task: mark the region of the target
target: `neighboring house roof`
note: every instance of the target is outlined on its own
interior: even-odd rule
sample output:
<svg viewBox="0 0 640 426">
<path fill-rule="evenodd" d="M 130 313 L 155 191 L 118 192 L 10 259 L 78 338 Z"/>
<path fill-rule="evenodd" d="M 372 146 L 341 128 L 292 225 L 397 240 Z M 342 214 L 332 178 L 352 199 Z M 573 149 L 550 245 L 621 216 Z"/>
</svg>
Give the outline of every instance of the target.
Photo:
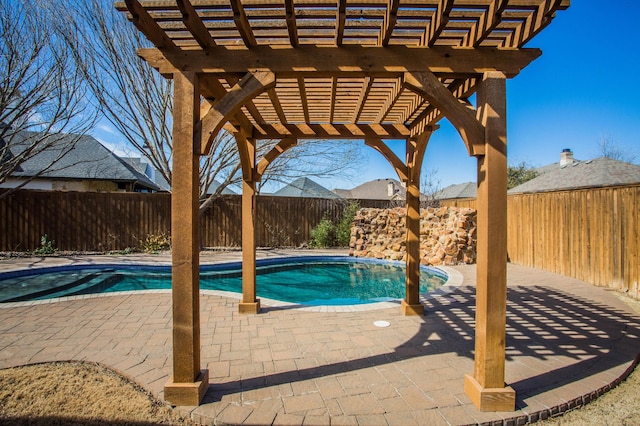
<svg viewBox="0 0 640 426">
<path fill-rule="evenodd" d="M 310 179 L 302 176 L 274 193 L 272 194 L 275 196 L 299 197 L 314 198 L 341 198 L 338 195 Z"/>
<path fill-rule="evenodd" d="M 367 182 L 350 190 L 340 189 L 333 190 L 335 193 L 343 198 L 356 199 L 394 200 L 404 200 L 406 197 L 406 189 L 398 180 L 390 178 L 378 179 Z"/>
<path fill-rule="evenodd" d="M 531 180 L 511 189 L 509 193 L 518 193 L 539 192 L 594 187 L 621 185 L 640 183 L 640 166 L 604 157 L 586 161 L 575 161 L 571 164 L 563 166 L 557 166 L 556 170 L 548 171 Z"/>
<path fill-rule="evenodd" d="M 446 187 L 439 191 L 434 194 L 434 199 L 438 200 L 451 199 L 456 199 L 477 198 L 477 184 L 473 182 L 465 182 L 467 183 L 455 184 Z"/>
<path fill-rule="evenodd" d="M 221 185 L 220 181 L 214 180 L 209 186 L 207 189 L 206 194 L 209 195 L 214 194 L 216 191 Z M 221 191 L 221 195 L 236 195 L 238 194 L 227 186 Z"/>
<path fill-rule="evenodd" d="M 538 167 L 534 169 L 538 174 L 539 175 L 545 174 L 546 173 L 555 171 L 561 168 L 560 162 L 556 162 L 544 166 Z M 578 162 L 582 162 L 583 161 L 579 160 L 574 159 L 573 161 L 574 163 Z"/>
<path fill-rule="evenodd" d="M 163 191 L 169 192 L 171 190 L 170 185 L 160 172 L 154 167 L 143 159 L 139 157 L 119 157 L 124 161 L 132 167 L 138 172 L 146 176 L 153 182 Z"/>
<path fill-rule="evenodd" d="M 160 173 L 152 166 L 141 158 L 137 157 L 123 157 L 122 159 L 137 170 L 138 172 L 143 174 L 150 178 L 161 190 L 169 192 L 171 189 L 170 185 L 161 173 Z M 207 189 L 206 194 L 209 195 L 214 194 L 221 185 L 220 181 L 214 180 Z M 239 195 L 227 186 L 222 190 L 221 195 Z"/>
<path fill-rule="evenodd" d="M 48 142 L 49 146 L 20 164 L 18 168 L 10 175 L 15 178 L 30 178 L 34 177 L 52 179 L 101 180 L 134 183 L 147 189 L 160 190 L 160 188 L 143 173 L 138 172 L 133 166 L 114 154 L 92 137 L 87 135 L 47 135 L 43 138 Z M 12 135 L 9 143 L 11 155 L 17 156 L 26 148 L 35 137 L 42 138 L 43 136 L 33 132 L 20 131 Z"/>
</svg>

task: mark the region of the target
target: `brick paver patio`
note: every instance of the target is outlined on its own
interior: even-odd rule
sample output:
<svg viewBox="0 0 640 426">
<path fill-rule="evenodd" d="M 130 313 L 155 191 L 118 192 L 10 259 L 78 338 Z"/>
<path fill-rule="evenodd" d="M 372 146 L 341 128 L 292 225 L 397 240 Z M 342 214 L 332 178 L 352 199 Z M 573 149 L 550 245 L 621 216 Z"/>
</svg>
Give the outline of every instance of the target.
<svg viewBox="0 0 640 426">
<path fill-rule="evenodd" d="M 582 404 L 618 382 L 633 366 L 640 349 L 640 319 L 615 293 L 576 280 L 521 266 L 509 265 L 508 315 L 506 380 L 517 392 L 517 412 L 480 413 L 463 393 L 463 374 L 473 372 L 474 298 L 474 266 L 456 266 L 465 280 L 456 291 L 427 300 L 425 317 L 403 317 L 398 307 L 357 312 L 313 312 L 285 306 L 266 306 L 260 315 L 239 315 L 236 298 L 210 294 L 201 296 L 202 366 L 210 370 L 211 385 L 200 407 L 182 407 L 202 424 L 242 424 L 379 425 L 503 423 L 520 424 Z M 99 362 L 121 372 L 160 397 L 171 370 L 171 295 L 165 291 L 76 298 L 64 301 L 0 305 L 0 368 L 50 361 L 79 360 Z M 114 263 L 123 259 L 105 257 L 51 258 L 34 265 L 34 259 L 0 260 L 0 270 L 64 263 Z M 238 259 L 240 253 L 203 253 L 202 262 Z M 124 261 L 168 262 L 168 256 L 148 258 L 127 256 Z M 266 251 L 258 255 L 264 257 L 301 252 Z M 372 325 L 376 319 L 391 322 L 385 329 Z"/>
</svg>

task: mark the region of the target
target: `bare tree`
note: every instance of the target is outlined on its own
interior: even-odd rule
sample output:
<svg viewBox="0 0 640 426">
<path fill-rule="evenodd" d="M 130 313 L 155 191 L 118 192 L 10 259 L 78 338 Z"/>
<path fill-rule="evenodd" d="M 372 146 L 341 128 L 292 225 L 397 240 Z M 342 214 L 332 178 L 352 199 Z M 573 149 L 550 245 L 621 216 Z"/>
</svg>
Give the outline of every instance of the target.
<svg viewBox="0 0 640 426">
<path fill-rule="evenodd" d="M 89 113 L 85 99 L 86 92 L 82 77 L 70 56 L 68 47 L 75 42 L 71 37 L 64 36 L 50 24 L 59 12 L 51 0 L 30 1 L 16 0 L 0 3 L 0 183 L 2 183 L 25 162 L 47 149 L 55 145 L 57 152 L 50 163 L 42 165 L 41 174 L 52 168 L 93 124 L 93 115 Z M 30 178 L 24 178 L 14 190 L 26 184 Z M 0 196 L 6 196 L 10 191 L 5 191 Z"/>
<path fill-rule="evenodd" d="M 99 107 L 107 119 L 141 155 L 148 159 L 167 181 L 171 182 L 172 81 L 163 77 L 137 56 L 136 49 L 151 45 L 138 30 L 113 8 L 111 0 L 90 0 L 78 3 L 74 18 L 66 23 L 71 28 L 76 28 L 77 35 L 83 42 L 75 52 L 75 56 L 85 75 Z M 301 141 L 297 146 L 282 156 L 270 166 L 263 177 L 262 184 L 274 180 L 284 181 L 301 176 L 325 176 L 337 173 L 357 172 L 359 161 L 359 145 L 352 142 L 330 143 L 326 141 Z M 239 186 L 242 179 L 239 154 L 233 136 L 222 130 L 214 142 L 209 155 L 202 158 L 200 166 L 200 189 L 203 202 L 200 209 L 206 208 L 214 197 L 230 186 Z M 257 147 L 258 156 L 273 148 L 278 140 L 260 140 Z"/>
<path fill-rule="evenodd" d="M 317 178 L 336 177 L 350 178 L 360 173 L 365 160 L 361 153 L 363 145 L 361 141 L 344 141 L 313 139 L 304 139 L 298 141 L 297 145 L 277 158 L 268 168 L 261 182 L 261 187 L 270 182 L 289 183 L 299 177 Z M 278 140 L 264 140 L 257 149 L 258 155 L 262 155 L 274 147 Z"/>
<path fill-rule="evenodd" d="M 71 36 L 70 43 L 76 63 L 82 72 L 94 98 L 95 105 L 104 116 L 136 151 L 146 158 L 167 182 L 171 183 L 171 140 L 172 82 L 164 78 L 140 59 L 136 53 L 137 48 L 150 45 L 148 41 L 114 9 L 113 4 L 110 0 L 89 0 L 73 3 L 73 12 L 64 20 L 58 21 L 68 29 L 64 32 Z M 74 43 L 73 39 L 78 39 L 81 43 Z"/>
<path fill-rule="evenodd" d="M 258 192 L 268 183 L 289 183 L 299 177 L 349 177 L 361 170 L 363 161 L 360 152 L 362 143 L 358 141 L 341 141 L 337 142 L 332 140 L 307 139 L 298 141 L 298 144 L 281 155 L 268 167 L 258 185 Z M 214 143 L 210 155 L 204 158 L 201 165 L 201 211 L 205 210 L 225 188 L 231 186 L 240 187 L 242 177 L 240 160 L 234 138 L 227 133 L 221 133 Z M 275 146 L 280 140 L 265 140 L 256 141 L 256 158 L 260 158 Z M 216 188 L 206 191 L 215 182 Z"/>
<path fill-rule="evenodd" d="M 438 193 L 442 190 L 440 179 L 437 177 L 438 169 L 432 169 L 424 168 L 421 175 L 420 181 L 421 203 L 423 206 L 430 207 L 436 207 L 440 204 L 437 198 Z"/>
<path fill-rule="evenodd" d="M 630 163 L 635 163 L 637 159 L 637 155 L 628 151 L 620 146 L 616 141 L 612 139 L 610 135 L 604 134 L 600 138 L 598 144 L 599 152 L 600 156 Z"/>
</svg>

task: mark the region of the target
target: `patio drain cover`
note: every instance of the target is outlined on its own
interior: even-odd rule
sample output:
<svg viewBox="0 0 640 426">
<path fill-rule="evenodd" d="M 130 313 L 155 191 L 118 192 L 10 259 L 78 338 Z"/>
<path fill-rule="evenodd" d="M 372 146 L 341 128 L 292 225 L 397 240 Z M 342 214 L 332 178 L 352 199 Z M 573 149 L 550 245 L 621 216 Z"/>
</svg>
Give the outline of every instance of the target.
<svg viewBox="0 0 640 426">
<path fill-rule="evenodd" d="M 374 326 L 382 328 L 387 327 L 390 325 L 390 322 L 382 320 L 378 320 L 373 323 Z"/>
</svg>

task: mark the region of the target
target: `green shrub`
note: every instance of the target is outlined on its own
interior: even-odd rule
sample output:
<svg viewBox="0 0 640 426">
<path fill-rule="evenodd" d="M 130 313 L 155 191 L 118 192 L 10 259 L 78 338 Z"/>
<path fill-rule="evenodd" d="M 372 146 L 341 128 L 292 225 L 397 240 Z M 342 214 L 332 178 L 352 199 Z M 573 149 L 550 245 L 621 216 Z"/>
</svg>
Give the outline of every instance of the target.
<svg viewBox="0 0 640 426">
<path fill-rule="evenodd" d="M 53 254 L 59 250 L 55 246 L 55 241 L 49 240 L 47 234 L 44 234 L 41 238 L 41 247 L 34 250 L 33 253 L 35 255 L 40 255 L 38 256 Z"/>
<path fill-rule="evenodd" d="M 342 217 L 340 221 L 336 227 L 336 233 L 337 245 L 341 247 L 346 247 L 349 245 L 351 236 L 351 230 L 354 218 L 360 208 L 359 203 L 351 203 L 344 209 Z"/>
<path fill-rule="evenodd" d="M 310 247 L 317 248 L 321 248 L 330 247 L 334 246 L 335 238 L 335 227 L 329 218 L 325 215 L 318 225 L 311 230 L 311 237 L 309 243 Z"/>
<path fill-rule="evenodd" d="M 107 252 L 107 254 L 112 255 L 126 255 L 135 253 L 139 251 L 137 248 L 133 247 L 126 247 L 126 248 L 119 250 L 112 250 Z"/>
<path fill-rule="evenodd" d="M 148 234 L 144 241 L 141 241 L 141 248 L 143 252 L 150 253 L 157 253 L 164 250 L 168 250 L 170 247 L 170 236 L 164 233 L 159 234 Z"/>
</svg>

